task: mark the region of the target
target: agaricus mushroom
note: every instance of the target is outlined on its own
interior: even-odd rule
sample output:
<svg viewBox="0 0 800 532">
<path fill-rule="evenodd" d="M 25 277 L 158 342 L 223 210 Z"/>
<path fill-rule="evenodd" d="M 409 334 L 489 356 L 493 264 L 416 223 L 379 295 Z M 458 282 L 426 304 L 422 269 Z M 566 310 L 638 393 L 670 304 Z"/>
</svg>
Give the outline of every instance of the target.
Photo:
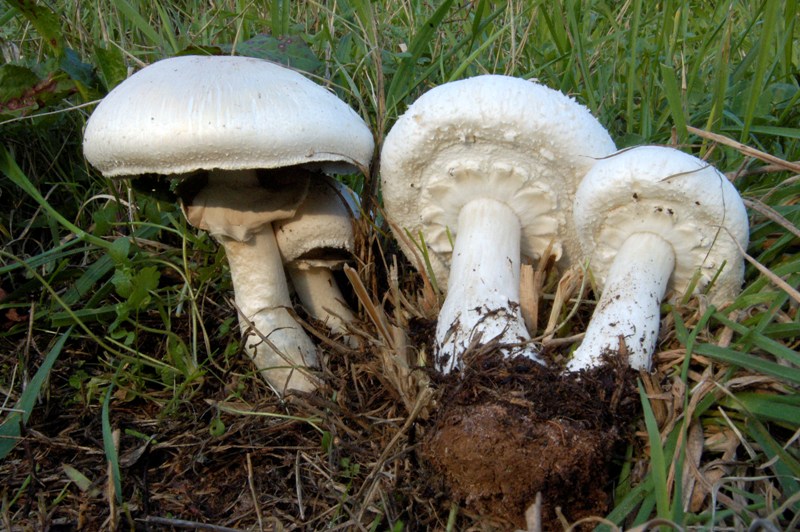
<svg viewBox="0 0 800 532">
<path fill-rule="evenodd" d="M 342 336 L 351 347 L 358 347 L 359 340 L 348 332 L 346 324 L 354 320 L 353 312 L 347 304 L 332 272 L 351 259 L 355 243 L 353 221 L 359 214 L 358 203 L 354 192 L 344 185 L 332 179 L 319 179 L 312 182 L 307 195 L 293 217 L 274 224 L 275 236 L 287 271 L 299 298 L 304 307 L 312 317 L 326 324 L 331 331 Z"/>
<path fill-rule="evenodd" d="M 397 226 L 428 247 L 432 269 L 440 285 L 447 283 L 448 293 L 440 313 L 436 332 L 437 366 L 446 373 L 462 365 L 462 355 L 470 346 L 498 340 L 505 356 L 521 354 L 537 360 L 537 350 L 524 344 L 530 339 L 519 310 L 519 277 L 521 253 L 536 259 L 552 240 L 555 255 L 572 254 L 578 248 L 572 233 L 571 207 L 574 188 L 596 160 L 616 150 L 608 134 L 588 110 L 560 92 L 526 80 L 498 75 L 487 75 L 444 84 L 425 93 L 400 117 L 385 139 L 381 157 L 382 189 L 387 215 Z M 399 238 L 400 246 L 410 255 L 406 238 Z"/>
<path fill-rule="evenodd" d="M 130 177 L 155 174 L 182 181 L 179 191 L 189 222 L 208 231 L 224 246 L 230 267 L 246 350 L 263 377 L 282 393 L 285 389 L 313 390 L 318 382 L 305 368 L 317 365 L 316 348 L 287 310 L 292 305 L 271 222 L 292 216 L 306 194 L 314 172 L 366 171 L 374 147 L 371 133 L 361 118 L 335 95 L 292 70 L 258 59 L 242 57 L 184 56 L 160 61 L 139 71 L 109 93 L 97 107 L 85 128 L 84 156 L 107 177 Z"/>
<path fill-rule="evenodd" d="M 574 214 L 577 233 L 593 273 L 603 291 L 581 344 L 567 366 L 572 371 L 599 365 L 604 353 L 628 352 L 630 367 L 647 370 L 656 344 L 660 319 L 660 305 L 668 289 L 682 295 L 695 279 L 695 289 L 701 291 L 708 288 L 711 302 L 718 304 L 732 300 L 743 282 L 744 262 L 741 251 L 748 243 L 748 219 L 742 200 L 733 185 L 711 165 L 688 154 L 667 147 L 640 147 L 620 152 L 599 162 L 589 171 L 576 192 Z"/>
</svg>

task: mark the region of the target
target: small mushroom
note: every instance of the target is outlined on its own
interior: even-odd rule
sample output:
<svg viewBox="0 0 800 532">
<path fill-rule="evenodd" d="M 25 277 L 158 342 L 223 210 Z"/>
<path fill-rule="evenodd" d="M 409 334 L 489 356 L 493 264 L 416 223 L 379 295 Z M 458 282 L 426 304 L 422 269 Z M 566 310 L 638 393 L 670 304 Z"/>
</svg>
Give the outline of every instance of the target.
<svg viewBox="0 0 800 532">
<path fill-rule="evenodd" d="M 246 349 L 261 375 L 281 393 L 287 389 L 313 390 L 318 382 L 305 368 L 317 365 L 317 349 L 288 311 L 291 304 L 286 280 L 271 223 L 294 215 L 318 169 L 326 173 L 366 171 L 374 148 L 371 132 L 361 118 L 335 95 L 292 70 L 256 58 L 221 56 L 183 56 L 160 61 L 139 71 L 108 94 L 91 115 L 84 134 L 84 156 L 107 177 L 131 177 L 154 174 L 181 181 L 178 191 L 189 223 L 208 231 L 226 248 Z"/>
<path fill-rule="evenodd" d="M 444 84 L 422 95 L 398 120 L 386 137 L 381 156 L 382 189 L 386 212 L 395 224 L 428 249 L 431 267 L 440 285 L 447 283 L 447 297 L 441 309 L 436 332 L 437 366 L 445 373 L 462 366 L 462 355 L 470 347 L 498 340 L 505 356 L 521 354 L 538 361 L 538 351 L 525 343 L 530 339 L 519 309 L 519 285 L 521 253 L 536 258 L 552 243 L 556 257 L 577 252 L 571 217 L 572 195 L 580 179 L 598 159 L 616 150 L 608 134 L 588 110 L 560 92 L 526 80 L 498 75 L 487 75 Z M 413 255 L 406 238 L 399 238 L 402 247 L 408 256 Z"/>
<path fill-rule="evenodd" d="M 743 283 L 744 261 L 741 251 L 748 243 L 748 220 L 744 205 L 734 186 L 710 164 L 675 149 L 662 147 L 639 147 L 620 152 L 596 164 L 583 180 L 576 193 L 574 209 L 575 224 L 581 244 L 595 277 L 603 291 L 580 347 L 575 352 L 567 368 L 574 371 L 599 365 L 605 353 L 627 352 L 631 368 L 648 370 L 657 339 L 660 319 L 660 305 L 668 289 L 682 295 L 696 279 L 695 291 L 708 289 L 711 302 L 719 305 L 734 298 Z"/>
<path fill-rule="evenodd" d="M 332 272 L 351 259 L 355 243 L 353 224 L 354 218 L 359 214 L 357 198 L 354 192 L 344 185 L 331 179 L 319 179 L 312 182 L 306 197 L 292 218 L 275 223 L 274 228 L 278 246 L 286 269 L 301 302 L 310 315 L 325 324 L 334 333 L 343 336 L 348 345 L 354 348 L 360 345 L 358 339 L 348 332 L 347 323 L 354 321 L 354 314 L 346 302 Z"/>
</svg>

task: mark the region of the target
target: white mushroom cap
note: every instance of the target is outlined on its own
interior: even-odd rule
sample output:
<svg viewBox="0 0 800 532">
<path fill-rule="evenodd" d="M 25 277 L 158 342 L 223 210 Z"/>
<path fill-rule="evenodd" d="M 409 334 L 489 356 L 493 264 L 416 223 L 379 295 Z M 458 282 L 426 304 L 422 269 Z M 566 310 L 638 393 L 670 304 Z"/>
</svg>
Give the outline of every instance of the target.
<svg viewBox="0 0 800 532">
<path fill-rule="evenodd" d="M 311 180 L 307 194 L 292 218 L 282 220 L 273 224 L 277 242 L 285 265 L 296 268 L 321 267 L 333 268 L 341 265 L 346 255 L 353 252 L 355 239 L 353 228 L 353 219 L 359 214 L 355 193 L 343 184 L 328 178 L 321 177 Z"/>
<path fill-rule="evenodd" d="M 683 294 L 699 268 L 700 275 L 697 289 L 702 290 L 726 263 L 713 287 L 712 302 L 726 302 L 738 292 L 743 281 L 744 263 L 740 248 L 746 249 L 749 234 L 747 213 L 738 192 L 725 176 L 708 163 L 672 148 L 660 147 L 639 147 L 620 152 L 597 163 L 586 176 L 576 193 L 574 208 L 575 223 L 582 249 L 590 259 L 593 273 L 602 287 L 618 249 L 629 236 L 635 233 L 654 233 L 668 242 L 674 249 L 675 267 L 667 288 Z"/>
<path fill-rule="evenodd" d="M 364 170 L 369 166 L 374 146 L 371 132 L 359 116 L 331 92 L 290 69 L 260 59 L 228 56 L 183 56 L 163 60 L 146 67 L 112 90 L 95 109 L 86 127 L 84 138 L 84 156 L 107 177 L 121 177 L 148 173 L 181 174 L 203 169 L 236 170 L 304 165 L 321 168 L 327 172 Z"/>
<path fill-rule="evenodd" d="M 553 238 L 555 254 L 573 254 L 578 251 L 577 241 L 563 236 L 572 232 L 572 194 L 581 179 L 597 159 L 612 153 L 616 149 L 607 132 L 587 109 L 562 93 L 530 81 L 500 75 L 486 75 L 441 85 L 424 94 L 398 120 L 386 137 L 381 156 L 382 191 L 387 213 L 394 222 L 418 240 L 420 231 L 431 252 L 431 263 L 440 285 L 446 286 L 452 245 L 448 233 L 455 237 L 460 209 L 475 198 L 495 199 L 510 206 L 522 223 L 522 254 L 537 258 Z M 405 239 L 399 239 L 407 254 Z"/>
</svg>

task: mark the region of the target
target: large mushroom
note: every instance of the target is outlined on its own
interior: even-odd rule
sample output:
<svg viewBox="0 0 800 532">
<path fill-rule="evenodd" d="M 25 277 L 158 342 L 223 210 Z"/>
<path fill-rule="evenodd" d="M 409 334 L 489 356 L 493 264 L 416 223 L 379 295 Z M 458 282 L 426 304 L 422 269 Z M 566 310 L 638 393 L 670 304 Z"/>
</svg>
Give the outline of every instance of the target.
<svg viewBox="0 0 800 532">
<path fill-rule="evenodd" d="M 291 315 L 289 291 L 271 223 L 293 216 L 319 170 L 326 173 L 366 171 L 374 148 L 371 132 L 360 117 L 332 93 L 289 69 L 258 59 L 242 57 L 185 56 L 160 61 L 139 71 L 109 93 L 97 107 L 86 126 L 83 145 L 86 159 L 108 177 L 131 177 L 154 174 L 182 181 L 179 190 L 188 222 L 209 232 L 224 246 L 230 267 L 246 350 L 262 376 L 278 390 L 313 390 L 318 382 L 306 368 L 317 365 L 317 349 Z"/>
<path fill-rule="evenodd" d="M 580 179 L 598 159 L 616 150 L 608 134 L 587 109 L 562 93 L 530 81 L 500 75 L 486 75 L 441 85 L 424 94 L 400 117 L 385 139 L 381 157 L 382 187 L 387 216 L 420 245 L 427 246 L 432 270 L 440 284 L 448 283 L 447 297 L 440 312 L 436 333 L 437 355 L 436 365 L 445 373 L 461 366 L 463 353 L 473 346 L 497 340 L 507 356 L 522 354 L 537 361 L 537 350 L 524 343 L 530 340 L 519 309 L 519 278 L 521 254 L 537 259 L 552 241 L 555 256 L 574 255 L 578 249 L 572 233 L 572 195 Z M 412 254 L 407 237 L 398 239 L 406 254 Z"/>
<path fill-rule="evenodd" d="M 359 213 L 357 197 L 348 187 L 332 179 L 318 179 L 311 184 L 307 195 L 293 217 L 274 224 L 276 239 L 284 264 L 300 301 L 308 313 L 314 318 L 322 322 L 333 332 L 342 336 L 350 347 L 358 347 L 361 342 L 347 330 L 347 324 L 355 319 L 353 312 L 346 302 L 333 274 L 334 270 L 339 269 L 351 258 L 355 245 L 354 222 Z"/>
<path fill-rule="evenodd" d="M 586 176 L 576 192 L 574 214 L 579 239 L 598 284 L 603 290 L 580 347 L 575 352 L 567 367 L 573 371 L 600 365 L 603 354 L 626 352 L 632 368 L 648 370 L 657 339 L 660 319 L 660 305 L 668 289 L 681 295 L 692 285 L 696 291 L 707 291 L 712 303 L 721 304 L 730 301 L 740 289 L 743 280 L 744 262 L 741 250 L 747 247 L 749 230 L 745 207 L 735 187 L 710 164 L 672 148 L 650 146 L 626 150 L 598 162 Z"/>
</svg>

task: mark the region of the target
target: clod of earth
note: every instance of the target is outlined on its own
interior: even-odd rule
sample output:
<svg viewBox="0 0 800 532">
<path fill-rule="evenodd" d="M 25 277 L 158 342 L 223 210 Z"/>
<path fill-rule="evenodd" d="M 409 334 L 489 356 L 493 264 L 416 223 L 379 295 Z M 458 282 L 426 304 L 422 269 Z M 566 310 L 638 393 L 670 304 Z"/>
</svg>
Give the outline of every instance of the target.
<svg viewBox="0 0 800 532">
<path fill-rule="evenodd" d="M 420 453 L 425 463 L 443 478 L 451 497 L 461 502 L 469 510 L 496 520 L 509 527 L 525 528 L 525 509 L 534 502 L 537 493 L 542 492 L 544 530 L 559 528 L 556 506 L 571 522 L 589 515 L 602 515 L 609 507 L 614 453 L 623 447 L 630 435 L 632 422 L 639 416 L 639 403 L 632 373 L 623 360 L 583 374 L 580 381 L 571 374 L 564 375 L 521 357 L 503 360 L 488 352 L 483 359 L 472 361 L 474 370 L 461 377 L 445 377 L 441 384 L 445 390 L 441 410 L 424 438 Z"/>
</svg>

